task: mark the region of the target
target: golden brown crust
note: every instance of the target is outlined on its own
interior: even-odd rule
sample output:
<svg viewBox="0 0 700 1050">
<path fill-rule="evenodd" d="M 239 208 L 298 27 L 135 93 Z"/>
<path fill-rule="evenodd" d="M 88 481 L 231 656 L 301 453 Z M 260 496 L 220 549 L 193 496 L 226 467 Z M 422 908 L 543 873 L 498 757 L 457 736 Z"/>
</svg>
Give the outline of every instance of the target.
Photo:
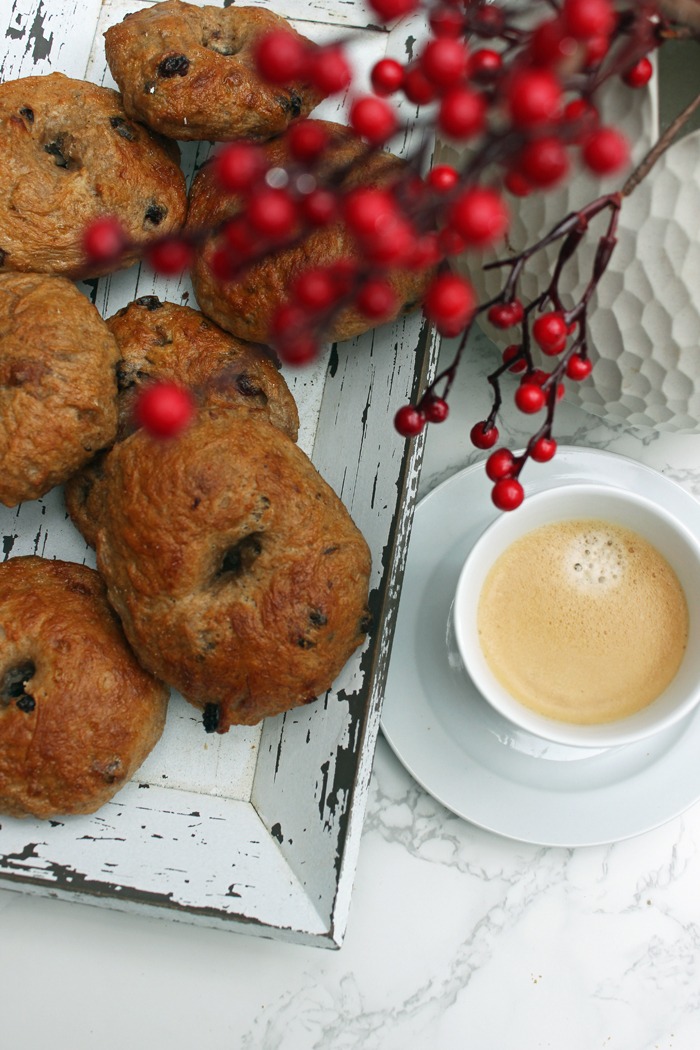
<svg viewBox="0 0 700 1050">
<path fill-rule="evenodd" d="M 219 236 L 209 237 L 197 254 L 190 274 L 200 308 L 220 325 L 240 338 L 258 342 L 270 342 L 269 322 L 278 305 L 289 298 L 291 282 L 304 270 L 358 257 L 356 243 L 343 223 L 339 221 L 312 232 L 298 245 L 278 252 L 252 266 L 236 281 L 218 280 L 212 271 L 211 258 L 222 242 Z M 347 170 L 338 183 L 338 190 L 348 191 L 357 187 L 385 185 L 397 180 L 404 166 L 404 161 L 388 153 L 371 151 L 349 128 L 326 121 L 314 121 L 325 129 L 330 139 L 318 169 L 319 183 L 336 170 Z M 196 176 L 191 187 L 187 226 L 191 230 L 215 229 L 242 209 L 241 199 L 223 194 L 215 179 L 211 165 L 205 165 Z M 423 297 L 430 274 L 394 268 L 388 275 L 397 297 L 397 309 L 383 323 L 414 307 Z M 370 320 L 354 308 L 347 308 L 340 313 L 327 335 L 328 341 L 348 339 L 375 327 L 379 322 Z M 285 167 L 291 161 L 285 136 L 265 145 L 264 151 L 271 166 Z"/>
<path fill-rule="evenodd" d="M 113 441 L 117 423 L 115 370 L 118 357 L 117 344 L 95 307 L 67 279 L 45 275 L 12 273 L 0 275 L 0 495 L 0 501 L 8 506 L 39 497 L 89 461 L 96 451 Z"/>
<path fill-rule="evenodd" d="M 256 73 L 253 52 L 260 38 L 270 30 L 283 28 L 296 37 L 302 39 L 285 19 L 263 8 L 197 6 L 175 0 L 167 0 L 131 14 L 105 32 L 105 50 L 110 70 L 123 95 L 127 113 L 173 139 L 225 141 L 242 138 L 263 140 L 283 132 L 294 119 L 308 114 L 324 96 L 307 82 L 297 81 L 287 86 L 269 85 Z"/>
<path fill-rule="evenodd" d="M 119 393 L 117 401 L 119 417 L 117 440 L 121 440 L 134 430 L 133 409 L 135 400 L 144 383 L 154 380 L 174 381 L 192 389 L 200 405 L 262 412 L 293 440 L 297 439 L 299 420 L 297 406 L 285 381 L 266 348 L 235 339 L 196 310 L 147 296 L 130 304 L 108 320 L 106 324 L 116 340 L 120 358 L 117 370 Z M 90 545 L 94 547 L 102 500 L 99 491 L 103 469 L 103 454 L 72 477 L 65 485 L 66 503 L 71 519 Z"/>
<path fill-rule="evenodd" d="M 19 556 L 0 565 L 0 811 L 15 816 L 33 815 L 43 819 L 58 815 L 92 812 L 108 801 L 137 770 L 160 737 L 165 723 L 168 689 L 141 668 L 127 644 L 117 619 L 107 602 L 104 586 L 97 572 L 78 564 Z"/>
<path fill-rule="evenodd" d="M 127 267 L 137 258 L 142 246 L 157 237 L 178 230 L 185 220 L 186 190 L 176 145 L 133 123 L 126 115 L 118 92 L 56 73 L 11 81 L 0 85 L 0 145 L 3 160 L 0 169 L 0 260 L 5 270 L 62 274 L 74 278 L 99 275 L 115 268 L 88 264 L 82 246 L 83 230 L 98 217 L 115 215 L 136 248 L 124 255 L 119 264 Z"/>
<path fill-rule="evenodd" d="M 110 599 L 140 660 L 197 706 L 217 705 L 216 724 L 221 733 L 234 724 L 251 724 L 304 703 L 326 691 L 365 634 L 370 560 L 367 544 L 339 499 L 297 445 L 260 415 L 212 411 L 205 413 L 177 440 L 154 448 L 152 439 L 140 430 L 115 447 L 105 462 L 105 511 L 97 542 L 98 565 L 106 581 Z"/>
</svg>

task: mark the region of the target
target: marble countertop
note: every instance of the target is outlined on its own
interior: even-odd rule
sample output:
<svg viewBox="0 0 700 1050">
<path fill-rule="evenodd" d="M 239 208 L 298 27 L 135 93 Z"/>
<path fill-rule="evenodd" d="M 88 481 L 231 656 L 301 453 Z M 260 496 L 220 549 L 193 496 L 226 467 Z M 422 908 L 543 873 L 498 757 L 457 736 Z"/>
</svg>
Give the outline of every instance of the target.
<svg viewBox="0 0 700 1050">
<path fill-rule="evenodd" d="M 121 914 L 104 909 L 0 891 L 0 1047 L 114 1050 L 118 1047 L 223 1050 L 563 1050 L 696 1050 L 700 1043 L 700 803 L 656 830 L 618 844 L 574 849 L 544 848 L 500 838 L 453 816 L 415 783 L 381 738 L 377 750 L 346 941 L 336 952 Z M 697 496 L 700 492 L 700 435 L 651 434 L 612 427 L 565 401 L 558 411 L 556 434 L 559 442 L 619 452 L 658 469 Z M 421 487 L 423 493 L 476 458 L 468 440 L 468 427 L 487 412 L 488 392 L 485 376 L 494 363 L 487 343 L 478 341 L 455 385 L 449 420 L 428 435 Z M 516 447 L 524 438 L 510 417 L 508 439 Z"/>
</svg>

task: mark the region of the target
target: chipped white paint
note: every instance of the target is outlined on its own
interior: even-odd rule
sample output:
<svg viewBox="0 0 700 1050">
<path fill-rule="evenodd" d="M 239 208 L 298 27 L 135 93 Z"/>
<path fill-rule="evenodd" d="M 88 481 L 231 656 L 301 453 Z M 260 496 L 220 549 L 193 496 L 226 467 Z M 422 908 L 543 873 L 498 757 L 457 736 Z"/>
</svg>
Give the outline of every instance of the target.
<svg viewBox="0 0 700 1050">
<path fill-rule="evenodd" d="M 373 552 L 372 601 L 376 629 L 362 651 L 352 658 L 326 698 L 253 728 L 234 729 L 224 737 L 204 735 L 197 712 L 176 695 L 171 702 L 165 734 L 130 785 L 93 816 L 46 822 L 0 818 L 0 886 L 327 946 L 339 946 L 345 928 L 379 720 L 382 693 L 422 451 L 421 439 L 408 448 L 391 427 L 393 412 L 419 388 L 434 368 L 436 346 L 415 315 L 356 340 L 333 347 L 315 367 L 287 374 L 302 416 L 300 443 L 349 508 Z M 0 58 L 3 79 L 57 70 L 113 86 L 105 65 L 102 35 L 106 28 L 143 4 L 140 0 L 13 0 L 11 13 L 3 11 L 0 29 L 5 29 Z M 357 73 L 354 90 L 366 90 L 371 65 L 386 52 L 401 57 L 409 53 L 422 29 L 418 21 L 388 33 L 373 29 L 362 2 L 295 3 L 271 5 L 319 43 L 336 39 L 354 25 L 349 47 Z M 60 489 L 14 510 L 0 509 L 0 525 L 5 557 L 31 553 L 94 564 L 94 556 L 67 518 Z M 163 280 L 140 266 L 80 287 L 107 317 L 139 295 L 149 294 L 197 306 L 189 280 Z M 210 144 L 184 144 L 181 161 L 188 180 L 206 158 Z M 342 120 L 350 98 L 326 101 L 316 114 Z M 391 145 L 399 152 L 417 145 L 417 131 Z"/>
</svg>

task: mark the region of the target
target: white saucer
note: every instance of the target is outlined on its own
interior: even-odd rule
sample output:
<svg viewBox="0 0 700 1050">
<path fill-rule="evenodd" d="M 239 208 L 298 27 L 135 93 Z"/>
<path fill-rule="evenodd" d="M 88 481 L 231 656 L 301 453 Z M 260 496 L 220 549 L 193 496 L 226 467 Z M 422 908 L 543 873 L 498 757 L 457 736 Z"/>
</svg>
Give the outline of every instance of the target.
<svg viewBox="0 0 700 1050">
<path fill-rule="evenodd" d="M 429 794 L 456 814 L 478 826 L 516 840 L 538 844 L 567 847 L 608 843 L 628 838 L 665 823 L 700 799 L 700 708 L 680 724 L 650 740 L 620 748 L 594 751 L 553 745 L 512 727 L 485 703 L 456 659 L 446 628 L 459 570 L 470 547 L 496 514 L 482 462 L 457 473 L 426 496 L 416 508 L 386 686 L 381 725 L 385 737 L 403 765 Z M 677 514 L 694 533 L 700 535 L 700 504 L 680 486 L 651 468 L 609 452 L 563 447 L 549 464 L 528 464 L 523 479 L 528 493 L 577 481 L 608 483 L 639 492 Z"/>
</svg>

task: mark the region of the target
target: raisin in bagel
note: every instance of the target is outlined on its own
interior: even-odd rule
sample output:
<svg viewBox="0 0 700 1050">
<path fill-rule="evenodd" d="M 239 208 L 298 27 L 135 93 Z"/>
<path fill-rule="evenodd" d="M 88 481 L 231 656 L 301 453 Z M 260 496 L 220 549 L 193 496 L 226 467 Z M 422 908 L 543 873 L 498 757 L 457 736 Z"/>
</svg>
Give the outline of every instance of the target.
<svg viewBox="0 0 700 1050">
<path fill-rule="evenodd" d="M 169 690 L 138 664 L 107 601 L 103 582 L 96 571 L 81 565 L 29 556 L 13 558 L 0 565 L 0 813 L 45 818 L 60 815 L 92 812 L 109 800 L 137 770 L 163 733 Z"/>
<path fill-rule="evenodd" d="M 256 71 L 254 52 L 261 37 L 269 31 L 283 29 L 310 47 L 314 46 L 299 35 L 285 19 L 263 8 L 198 6 L 176 0 L 165 0 L 129 15 L 105 32 L 105 51 L 110 70 L 123 95 L 125 108 L 131 117 L 174 139 L 224 141 L 242 138 L 263 140 L 283 132 L 293 120 L 308 113 L 323 99 L 323 94 L 301 78 L 285 86 L 268 84 Z"/>
<path fill-rule="evenodd" d="M 200 308 L 221 326 L 240 338 L 263 343 L 271 343 L 270 322 L 277 307 L 292 296 L 292 282 L 302 271 L 315 267 L 326 267 L 338 262 L 359 257 L 357 245 L 344 223 L 339 220 L 311 232 L 295 245 L 272 254 L 252 265 L 236 281 L 219 278 L 211 264 L 214 254 L 227 247 L 221 232 L 207 238 L 196 254 L 191 276 Z M 385 186 L 398 180 L 406 163 L 392 154 L 372 150 L 358 138 L 350 128 L 324 121 L 315 121 L 328 135 L 328 145 L 314 173 L 321 185 L 335 173 L 338 192 L 346 192 L 359 187 Z M 380 320 L 369 318 L 354 307 L 345 308 L 336 318 L 327 335 L 329 341 L 348 339 L 390 320 L 417 305 L 424 295 L 430 277 L 429 272 L 395 268 L 387 274 L 396 297 L 395 310 Z M 240 213 L 243 207 L 242 199 L 221 193 L 212 164 L 207 164 L 199 171 L 191 187 L 187 226 L 193 232 L 217 228 Z M 283 136 L 264 146 L 266 158 L 271 167 L 285 168 L 290 162 L 288 138 Z"/>
<path fill-rule="evenodd" d="M 179 690 L 188 701 L 205 710 L 205 727 L 224 732 L 233 724 L 251 724 L 314 699 L 329 688 L 367 629 L 366 613 L 370 559 L 367 544 L 345 508 L 302 451 L 285 434 L 257 414 L 209 410 L 175 441 L 157 443 L 141 429 L 116 446 L 105 460 L 104 511 L 97 539 L 97 563 L 129 640 L 143 665 Z"/>
<path fill-rule="evenodd" d="M 99 275 L 115 268 L 115 264 L 95 264 L 86 259 L 83 247 L 83 231 L 96 219 L 110 214 L 119 220 L 132 246 L 120 259 L 119 266 L 128 266 L 137 259 L 144 245 L 158 236 L 174 232 L 183 224 L 186 210 L 186 192 L 177 146 L 128 119 L 117 91 L 54 73 L 6 82 L 0 85 L 0 147 L 3 159 L 0 168 L 0 269 L 62 274 L 74 278 Z"/>
<path fill-rule="evenodd" d="M 0 273 L 0 494 L 0 502 L 11 507 L 24 500 L 37 498 L 68 478 L 104 446 L 113 442 L 117 423 L 115 367 L 118 357 L 117 344 L 95 307 L 65 278 L 37 274 Z"/>
<path fill-rule="evenodd" d="M 265 347 L 239 341 L 221 329 L 197 310 L 159 300 L 156 296 L 146 296 L 135 301 L 107 320 L 107 326 L 116 340 L 120 360 L 117 368 L 118 394 L 118 421 L 117 440 L 121 440 L 135 429 L 133 409 L 136 397 L 144 384 L 154 380 L 174 381 L 193 390 L 200 404 L 262 412 L 294 441 L 297 437 L 299 421 L 297 406 L 287 384 Z M 65 486 L 66 505 L 73 522 L 90 545 L 94 546 L 102 502 L 100 492 L 104 453 L 100 454 L 70 479 Z"/>
</svg>

